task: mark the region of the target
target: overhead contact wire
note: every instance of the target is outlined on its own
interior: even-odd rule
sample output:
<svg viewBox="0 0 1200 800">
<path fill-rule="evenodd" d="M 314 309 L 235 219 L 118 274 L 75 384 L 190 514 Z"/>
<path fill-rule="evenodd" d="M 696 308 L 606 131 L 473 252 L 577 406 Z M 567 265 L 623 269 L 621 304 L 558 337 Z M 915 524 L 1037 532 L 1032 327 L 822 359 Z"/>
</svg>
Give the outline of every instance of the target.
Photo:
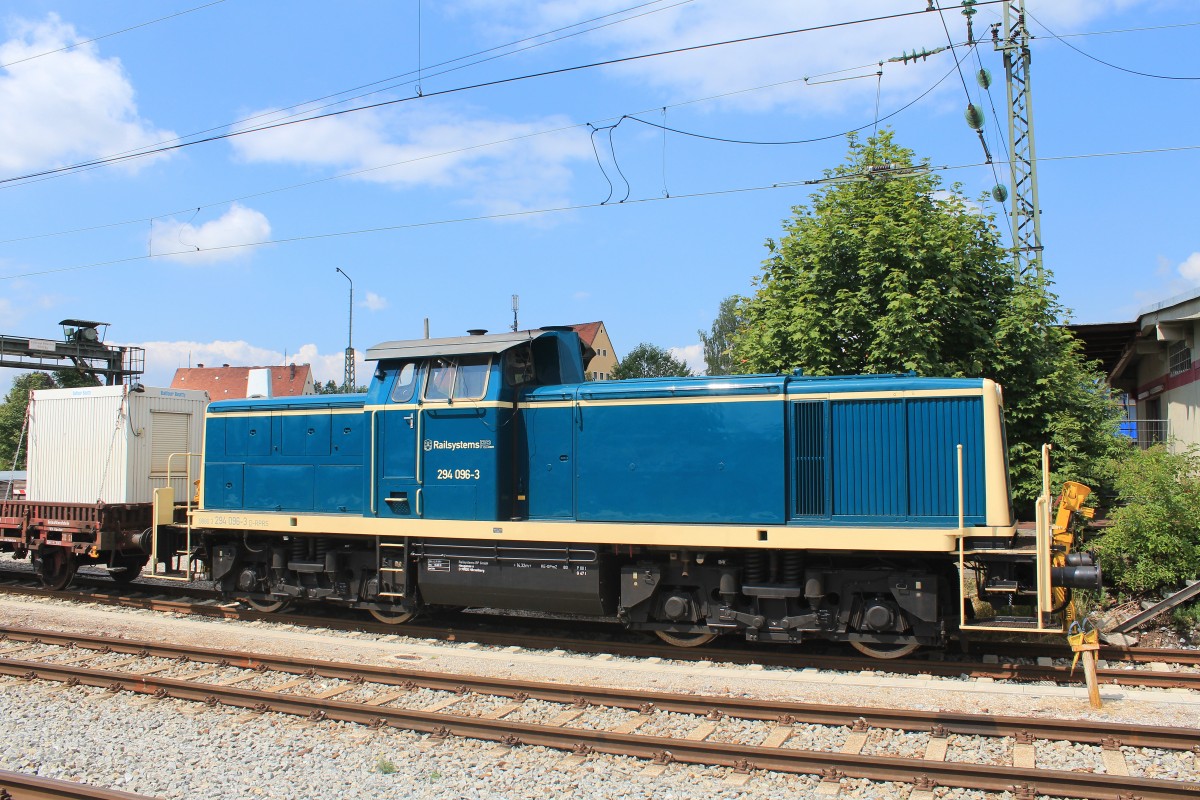
<svg viewBox="0 0 1200 800">
<path fill-rule="evenodd" d="M 209 208 L 349 177 L 389 168 L 538 136 L 552 134 L 583 127 L 594 128 L 593 123 L 578 123 L 494 141 L 378 166 L 366 168 L 204 204 L 200 208 Z M 609 119 L 626 118 L 664 130 L 664 153 L 666 132 L 712 141 L 751 145 L 778 145 L 803 144 L 829 140 L 863 130 L 872 124 L 892 118 L 920 101 L 940 85 L 951 73 L 947 72 L 942 78 L 908 103 L 871 123 L 867 123 L 851 130 L 805 140 L 772 142 L 739 140 L 705 135 L 650 122 L 630 113 Z M 192 211 L 194 207 L 129 220 L 61 231 L 0 240 L 0 244 L 79 233 L 147 222 L 159 218 Z M 794 79 L 681 102 L 663 107 L 664 110 L 728 96 L 797 82 L 804 79 Z M 593 151 L 599 164 L 600 159 L 593 143 Z"/>
<path fill-rule="evenodd" d="M 590 203 L 430 221 L 309 235 L 205 248 L 199 252 L 210 252 L 299 242 L 472 222 L 515 218 L 598 208 L 615 208 L 622 204 Z M 824 178 L 795 181 L 786 181 L 765 185 L 698 192 L 662 197 L 649 197 L 630 200 L 622 205 L 627 207 L 639 204 L 682 199 L 693 199 L 817 185 L 824 183 Z M 8 280 L 96 268 L 176 256 L 194 254 L 193 250 L 142 255 L 72 266 L 0 276 L 0 280 Z M 1112 152 L 1039 157 L 1039 162 L 1193 151 L 1200 151 L 1200 144 L 1183 146 Z M 938 172 L 987 166 L 986 161 L 968 164 L 932 166 L 929 171 Z"/>
<path fill-rule="evenodd" d="M 1094 56 L 1082 50 L 1056 34 L 1032 14 L 1027 11 L 1028 16 L 1032 19 L 1055 39 L 1080 55 L 1095 62 L 1119 71 L 1138 76 L 1156 79 L 1176 81 L 1200 81 L 1200 76 L 1178 76 L 1157 74 L 1140 71 L 1120 66 Z"/>
<path fill-rule="evenodd" d="M 66 51 L 134 30 L 188 14 L 226 2 L 226 0 L 213 0 L 212 2 L 152 20 L 130 26 L 126 28 L 67 45 L 59 48 L 5 63 L 0 65 L 0 69 L 6 68 L 57 53 Z"/>
<path fill-rule="evenodd" d="M 143 154 L 151 154 L 148 148 L 166 145 L 210 132 L 244 124 L 250 121 L 272 117 L 285 120 L 388 90 L 404 84 L 398 83 L 315 107 L 278 117 L 279 115 L 355 91 L 413 75 L 416 71 L 410 71 L 277 109 L 261 113 L 230 123 L 226 123 L 157 142 L 153 144 L 111 154 L 104 159 L 113 159 L 123 156 L 137 156 Z M 537 43 L 434 73 L 426 73 L 425 77 L 435 77 L 543 46 L 688 4 L 696 0 L 678 0 L 673 4 Z M 612 12 L 531 36 L 430 65 L 429 70 L 557 33 L 631 11 L 658 4 L 665 0 L 653 0 L 617 11 Z M 92 166 L 80 167 L 79 172 L 105 166 L 107 162 L 101 160 Z M 39 182 L 30 180 L 25 183 Z"/>
<path fill-rule="evenodd" d="M 399 98 L 292 120 L 235 131 L 116 157 L 96 159 L 62 167 L 1 179 L 1 185 L 43 176 L 74 171 L 96 165 L 114 163 L 176 150 L 196 145 L 307 122 L 378 108 L 396 105 L 420 99 L 447 95 L 591 69 L 659 57 L 772 39 L 801 34 L 909 17 L 929 13 L 926 9 L 806 27 L 658 51 L 564 67 L 441 90 L 416 97 Z M 982 0 L 976 5 L 988 5 L 1002 2 L 1006 0 Z"/>
</svg>

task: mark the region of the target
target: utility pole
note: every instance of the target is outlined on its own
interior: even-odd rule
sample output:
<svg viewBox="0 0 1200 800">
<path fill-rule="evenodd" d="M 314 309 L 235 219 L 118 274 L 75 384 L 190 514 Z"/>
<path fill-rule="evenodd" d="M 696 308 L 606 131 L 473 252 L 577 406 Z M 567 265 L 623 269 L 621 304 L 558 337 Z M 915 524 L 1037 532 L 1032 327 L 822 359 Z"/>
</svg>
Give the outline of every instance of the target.
<svg viewBox="0 0 1200 800">
<path fill-rule="evenodd" d="M 353 282 L 349 275 L 338 266 L 335 272 L 341 273 L 350 283 L 349 298 L 349 315 L 348 344 L 345 351 L 344 364 L 344 370 L 343 393 L 352 393 L 356 387 L 356 377 L 355 356 L 352 343 L 353 311 Z"/>
<path fill-rule="evenodd" d="M 518 323 L 519 295 L 513 293 L 512 298 L 513 321 L 511 329 L 514 333 L 517 331 L 519 326 Z"/>
<path fill-rule="evenodd" d="M 1025 12 L 1025 0 L 1008 0 L 1002 7 L 1002 36 L 996 25 L 992 29 L 994 49 L 1002 53 L 1005 68 L 1009 116 L 1008 123 L 1012 202 L 1013 246 L 1018 274 L 1027 279 L 1031 271 L 1040 284 L 1043 274 L 1043 250 L 1041 233 L 1031 88 L 1029 35 Z"/>
</svg>

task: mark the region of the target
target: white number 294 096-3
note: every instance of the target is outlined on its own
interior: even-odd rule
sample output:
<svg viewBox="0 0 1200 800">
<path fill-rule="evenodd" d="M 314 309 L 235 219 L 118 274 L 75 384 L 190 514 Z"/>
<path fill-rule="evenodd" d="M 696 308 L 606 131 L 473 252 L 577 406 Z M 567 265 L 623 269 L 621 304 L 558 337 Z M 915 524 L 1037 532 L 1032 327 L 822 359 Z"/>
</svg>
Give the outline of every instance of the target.
<svg viewBox="0 0 1200 800">
<path fill-rule="evenodd" d="M 437 480 L 478 480 L 480 477 L 480 470 L 476 469 L 444 469 L 438 468 L 436 475 Z"/>
</svg>

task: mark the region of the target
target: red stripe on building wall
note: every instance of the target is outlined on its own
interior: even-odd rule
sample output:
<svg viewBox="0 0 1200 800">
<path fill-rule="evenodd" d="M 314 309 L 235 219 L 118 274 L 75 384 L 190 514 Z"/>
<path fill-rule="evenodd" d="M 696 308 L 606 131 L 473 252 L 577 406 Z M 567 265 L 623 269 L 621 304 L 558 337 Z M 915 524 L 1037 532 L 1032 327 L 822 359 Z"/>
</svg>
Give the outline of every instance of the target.
<svg viewBox="0 0 1200 800">
<path fill-rule="evenodd" d="M 1148 397 L 1142 397 L 1143 393 L 1148 393 L 1152 388 L 1162 387 L 1162 391 L 1170 391 L 1200 380 L 1200 362 L 1196 362 L 1188 369 L 1176 375 L 1163 374 L 1137 387 L 1135 397 L 1142 399 L 1148 399 Z"/>
</svg>

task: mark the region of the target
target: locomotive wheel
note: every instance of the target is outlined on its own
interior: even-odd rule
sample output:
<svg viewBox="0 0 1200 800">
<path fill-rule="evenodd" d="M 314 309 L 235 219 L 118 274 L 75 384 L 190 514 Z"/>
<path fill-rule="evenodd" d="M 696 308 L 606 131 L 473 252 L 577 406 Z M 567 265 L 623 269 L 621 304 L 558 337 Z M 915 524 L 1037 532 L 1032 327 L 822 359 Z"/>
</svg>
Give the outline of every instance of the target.
<svg viewBox="0 0 1200 800">
<path fill-rule="evenodd" d="M 252 609 L 261 613 L 275 613 L 286 611 L 291 605 L 291 601 L 286 599 L 280 600 L 265 600 L 248 597 L 242 597 L 238 600 L 247 604 Z"/>
<path fill-rule="evenodd" d="M 367 610 L 376 620 L 382 623 L 392 625 L 398 625 L 406 623 L 415 617 L 415 612 L 405 611 L 392 611 L 373 608 Z"/>
<path fill-rule="evenodd" d="M 685 648 L 690 648 L 702 646 L 708 644 L 716 638 L 717 634 L 713 633 L 675 633 L 663 630 L 655 630 L 654 633 L 663 641 L 674 646 Z"/>
<path fill-rule="evenodd" d="M 44 548 L 39 555 L 40 568 L 39 572 L 43 585 L 47 588 L 57 591 L 65 589 L 71 582 L 74 576 L 78 565 L 74 555 L 59 547 Z"/>
<path fill-rule="evenodd" d="M 125 568 L 119 572 L 109 572 L 109 577 L 119 584 L 127 584 L 140 577 L 143 569 L 149 561 L 149 556 L 143 557 L 134 557 L 118 558 L 114 566 Z"/>
<path fill-rule="evenodd" d="M 883 660 L 901 658 L 914 652 L 921 646 L 917 641 L 903 644 L 893 643 L 871 643 L 851 639 L 850 643 L 852 647 L 867 656 Z"/>
</svg>

